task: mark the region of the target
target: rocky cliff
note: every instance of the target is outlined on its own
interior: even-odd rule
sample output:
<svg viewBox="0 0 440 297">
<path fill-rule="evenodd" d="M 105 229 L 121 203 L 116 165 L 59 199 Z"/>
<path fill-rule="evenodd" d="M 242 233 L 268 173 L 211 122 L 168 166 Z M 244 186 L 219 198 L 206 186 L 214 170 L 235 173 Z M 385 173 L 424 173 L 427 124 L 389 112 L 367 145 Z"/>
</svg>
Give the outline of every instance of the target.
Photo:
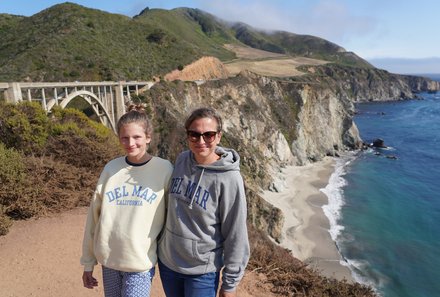
<svg viewBox="0 0 440 297">
<path fill-rule="evenodd" d="M 360 68 L 331 64 L 316 66 L 302 66 L 298 68 L 307 73 L 305 76 L 292 78 L 296 81 L 307 82 L 322 86 L 326 86 L 334 91 L 338 97 L 344 97 L 354 102 L 381 101 L 412 99 L 417 98 L 417 93 L 421 92 L 436 91 L 440 90 L 440 82 L 434 81 L 428 78 L 415 76 L 394 74 L 387 71 L 375 68 Z"/>
<path fill-rule="evenodd" d="M 318 160 L 327 155 L 336 156 L 342 151 L 356 149 L 361 142 L 357 129 L 352 120 L 353 104 L 349 99 L 339 97 L 331 89 L 315 85 L 281 81 L 247 72 L 243 72 L 238 76 L 220 80 L 211 80 L 201 84 L 179 81 L 159 83 L 145 93 L 146 101 L 153 110 L 156 131 L 161 142 L 154 145 L 157 153 L 167 155 L 169 159 L 175 157 L 185 142 L 185 133 L 182 125 L 184 117 L 194 108 L 207 105 L 216 108 L 224 119 L 224 134 L 220 144 L 237 149 L 242 159 L 242 172 L 245 178 L 249 208 L 249 219 L 255 226 L 266 231 L 275 239 L 279 239 L 283 219 L 279 210 L 275 209 L 259 196 L 261 189 L 271 189 L 276 191 L 280 186 L 276 181 L 282 167 L 292 164 L 303 164 Z"/>
<path fill-rule="evenodd" d="M 162 141 L 154 145 L 155 153 L 172 159 L 180 152 L 185 144 L 185 133 L 182 123 L 187 114 L 195 108 L 202 106 L 211 106 L 217 109 L 224 119 L 224 134 L 220 144 L 237 149 L 242 159 L 242 172 L 245 179 L 249 209 L 249 219 L 252 224 L 265 231 L 276 239 L 280 239 L 283 219 L 281 212 L 266 202 L 260 196 L 261 190 L 269 189 L 275 191 L 279 190 L 282 185 L 279 179 L 281 168 L 290 164 L 301 165 L 320 160 L 325 156 L 338 156 L 341 152 L 360 148 L 362 144 L 357 128 L 353 121 L 354 103 L 364 101 L 414 99 L 419 91 L 440 90 L 440 84 L 424 78 L 391 74 L 384 70 L 355 68 L 331 64 L 316 66 L 302 66 L 302 70 L 308 74 L 287 79 L 271 78 L 244 71 L 234 77 L 206 81 L 202 83 L 186 82 L 180 80 L 159 82 L 143 95 L 153 112 L 157 136 Z"/>
</svg>

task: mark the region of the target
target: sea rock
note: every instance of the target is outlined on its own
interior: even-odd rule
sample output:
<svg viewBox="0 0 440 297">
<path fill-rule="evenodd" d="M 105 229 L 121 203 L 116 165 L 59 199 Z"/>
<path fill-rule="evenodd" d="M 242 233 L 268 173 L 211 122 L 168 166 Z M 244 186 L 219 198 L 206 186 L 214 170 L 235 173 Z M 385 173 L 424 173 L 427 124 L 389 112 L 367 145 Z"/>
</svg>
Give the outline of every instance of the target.
<svg viewBox="0 0 440 297">
<path fill-rule="evenodd" d="M 384 145 L 384 140 L 379 138 L 378 138 L 374 140 L 373 141 L 370 145 L 371 147 L 380 148 L 386 148 L 388 147 Z"/>
</svg>

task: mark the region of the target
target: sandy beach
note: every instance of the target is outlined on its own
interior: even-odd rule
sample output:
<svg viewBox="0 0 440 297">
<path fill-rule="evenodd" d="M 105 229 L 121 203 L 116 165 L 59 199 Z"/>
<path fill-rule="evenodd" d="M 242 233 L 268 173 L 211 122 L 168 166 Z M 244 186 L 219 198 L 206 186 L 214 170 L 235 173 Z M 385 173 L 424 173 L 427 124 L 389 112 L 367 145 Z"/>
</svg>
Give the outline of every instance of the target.
<svg viewBox="0 0 440 297">
<path fill-rule="evenodd" d="M 335 243 L 331 238 L 329 231 L 329 221 L 323 211 L 322 206 L 328 203 L 327 197 L 320 189 L 325 188 L 329 181 L 331 175 L 334 171 L 334 162 L 333 158 L 328 157 L 321 161 L 303 166 L 289 166 L 283 169 L 281 176 L 283 179 L 284 188 L 279 192 L 264 191 L 263 196 L 266 200 L 283 211 L 285 218 L 283 229 L 283 238 L 280 245 L 291 250 L 294 256 L 306 263 L 322 272 L 323 275 L 333 277 L 340 280 L 345 279 L 350 282 L 353 281 L 350 270 L 345 266 L 341 264 L 341 257 L 336 247 Z"/>
</svg>

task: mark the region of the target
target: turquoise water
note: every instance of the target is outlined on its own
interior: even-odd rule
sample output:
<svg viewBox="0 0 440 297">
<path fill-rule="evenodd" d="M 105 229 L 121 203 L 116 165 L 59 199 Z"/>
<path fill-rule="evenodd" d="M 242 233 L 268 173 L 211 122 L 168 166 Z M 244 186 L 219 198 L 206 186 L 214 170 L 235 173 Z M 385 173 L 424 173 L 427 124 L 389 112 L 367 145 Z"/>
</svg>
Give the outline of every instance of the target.
<svg viewBox="0 0 440 297">
<path fill-rule="evenodd" d="M 331 233 L 342 254 L 357 280 L 372 285 L 382 297 L 429 297 L 440 296 L 440 94 L 426 94 L 421 94 L 424 99 L 398 102 L 378 103 L 367 103 L 358 105 L 355 120 L 363 140 L 368 143 L 377 138 L 383 139 L 388 149 L 369 149 L 357 155 L 340 160 L 328 187 L 324 190 L 329 197 L 329 205 L 324 210 L 330 219 L 332 227 Z"/>
</svg>

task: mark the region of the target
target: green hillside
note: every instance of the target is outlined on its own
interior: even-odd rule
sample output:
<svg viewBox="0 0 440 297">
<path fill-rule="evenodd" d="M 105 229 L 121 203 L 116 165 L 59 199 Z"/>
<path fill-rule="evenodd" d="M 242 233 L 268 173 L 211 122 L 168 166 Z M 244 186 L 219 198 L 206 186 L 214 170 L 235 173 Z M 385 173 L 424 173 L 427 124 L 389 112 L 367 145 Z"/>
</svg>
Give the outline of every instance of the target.
<svg viewBox="0 0 440 297">
<path fill-rule="evenodd" d="M 217 57 L 221 60 L 229 60 L 235 58 L 234 54 L 223 47 L 223 44 L 232 43 L 237 43 L 233 32 L 216 20 L 214 16 L 203 12 L 197 9 L 178 8 L 173 10 L 151 9 L 144 10 L 140 15 L 135 17 L 135 20 L 141 22 L 147 26 L 152 28 L 156 28 L 154 31 L 160 34 L 165 34 L 183 42 L 188 46 L 201 55 L 208 55 Z"/>
<path fill-rule="evenodd" d="M 125 16 L 87 8 L 73 3 L 62 3 L 49 8 L 29 17 L 0 14 L 0 81 L 53 81 L 148 80 L 190 63 L 203 56 L 214 56 L 223 61 L 235 59 L 235 54 L 225 49 L 224 44 L 240 44 L 270 51 L 284 53 L 294 56 L 305 56 L 358 66 L 369 66 L 369 64 L 352 53 L 344 53 L 340 47 L 317 37 L 300 35 L 286 32 L 266 33 L 240 23 L 231 24 L 221 20 L 212 15 L 197 9 L 177 8 L 172 10 L 150 9 L 146 8 L 138 15 L 132 18 Z"/>
<path fill-rule="evenodd" d="M 157 30 L 157 26 L 149 26 L 144 23 L 125 16 L 90 9 L 74 4 L 67 3 L 54 6 L 30 17 L 22 19 L 14 24 L 2 27 L 2 41 L 0 47 L 0 81 L 22 80 L 28 77 L 34 81 L 112 80 L 124 80 L 147 79 L 156 74 L 164 73 L 180 65 L 189 63 L 201 55 L 200 51 L 194 48 L 188 43 L 165 32 L 159 39 L 151 38 Z"/>
</svg>

